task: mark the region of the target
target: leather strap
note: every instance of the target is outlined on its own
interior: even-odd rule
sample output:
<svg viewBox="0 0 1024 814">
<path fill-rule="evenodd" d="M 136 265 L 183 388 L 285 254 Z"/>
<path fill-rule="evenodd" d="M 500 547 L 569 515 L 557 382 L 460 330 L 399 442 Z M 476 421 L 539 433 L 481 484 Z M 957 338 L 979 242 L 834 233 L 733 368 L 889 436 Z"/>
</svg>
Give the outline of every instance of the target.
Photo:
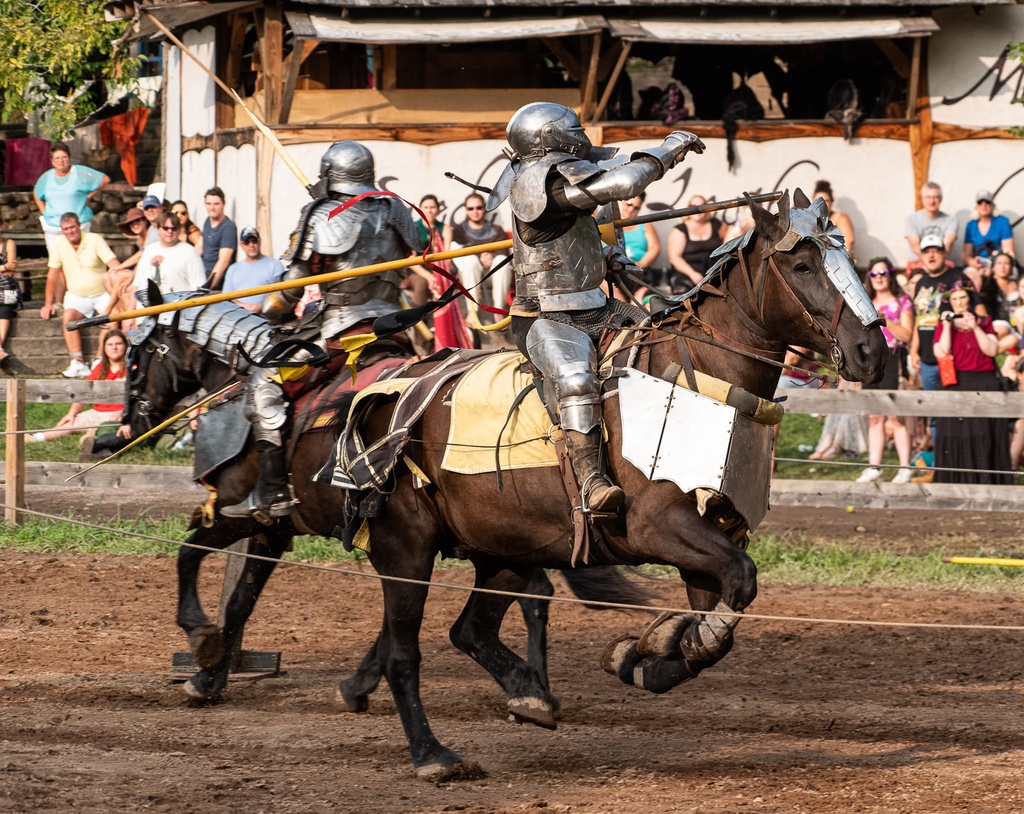
<svg viewBox="0 0 1024 814">
<path fill-rule="evenodd" d="M 571 505 L 571 514 L 574 530 L 571 564 L 574 568 L 578 557 L 582 553 L 582 560 L 584 564 L 588 563 L 590 546 L 589 533 L 589 525 L 582 511 L 583 501 L 571 466 L 565 441 L 564 434 L 552 438 L 556 449 L 562 481 Z"/>
</svg>

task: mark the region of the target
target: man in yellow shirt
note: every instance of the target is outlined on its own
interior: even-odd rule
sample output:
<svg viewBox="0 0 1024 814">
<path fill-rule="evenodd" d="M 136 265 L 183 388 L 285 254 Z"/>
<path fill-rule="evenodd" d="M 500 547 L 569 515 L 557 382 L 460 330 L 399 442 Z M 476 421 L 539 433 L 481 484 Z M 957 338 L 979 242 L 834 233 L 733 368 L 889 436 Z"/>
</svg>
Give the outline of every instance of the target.
<svg viewBox="0 0 1024 814">
<path fill-rule="evenodd" d="M 65 326 L 70 321 L 107 313 L 109 306 L 109 296 L 102 283 L 108 269 L 117 268 L 121 264 L 102 236 L 89 232 L 83 232 L 77 214 L 68 212 L 59 219 L 62 235 L 55 240 L 48 261 L 48 271 L 44 304 L 40 312 L 41 319 L 49 319 L 55 312 L 55 301 L 63 302 L 62 322 Z M 64 337 L 71 359 L 70 365 L 61 374 L 69 378 L 83 378 L 89 376 L 90 368 L 85 364 L 80 333 L 64 327 Z"/>
</svg>

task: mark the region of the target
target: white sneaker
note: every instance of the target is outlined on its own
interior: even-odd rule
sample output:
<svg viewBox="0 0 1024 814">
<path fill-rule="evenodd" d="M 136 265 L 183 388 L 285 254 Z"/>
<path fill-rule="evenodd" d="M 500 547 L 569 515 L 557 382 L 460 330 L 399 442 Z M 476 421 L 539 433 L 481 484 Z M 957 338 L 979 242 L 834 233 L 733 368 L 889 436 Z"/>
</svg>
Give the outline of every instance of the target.
<svg viewBox="0 0 1024 814">
<path fill-rule="evenodd" d="M 77 359 L 73 359 L 67 368 L 63 371 L 61 375 L 67 378 L 85 378 L 90 375 L 91 369 L 81 360 Z"/>
<path fill-rule="evenodd" d="M 892 478 L 891 482 L 897 484 L 903 484 L 911 482 L 913 473 L 910 467 L 905 467 L 898 470 L 897 474 Z"/>
<path fill-rule="evenodd" d="M 862 472 L 855 482 L 862 483 L 870 483 L 879 479 L 882 475 L 882 470 L 874 467 L 869 467 Z"/>
</svg>

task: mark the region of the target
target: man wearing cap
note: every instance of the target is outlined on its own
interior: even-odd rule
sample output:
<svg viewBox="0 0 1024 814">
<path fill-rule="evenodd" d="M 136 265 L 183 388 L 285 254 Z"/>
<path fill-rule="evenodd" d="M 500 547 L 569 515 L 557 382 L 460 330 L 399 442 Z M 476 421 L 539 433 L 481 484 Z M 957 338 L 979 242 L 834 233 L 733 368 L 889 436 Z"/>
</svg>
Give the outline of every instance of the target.
<svg viewBox="0 0 1024 814">
<path fill-rule="evenodd" d="M 104 278 L 108 270 L 120 266 L 117 257 L 101 235 L 83 232 L 77 214 L 68 211 L 59 220 L 62 232 L 49 256 L 44 304 L 40 311 L 40 318 L 49 319 L 55 312 L 55 302 L 63 302 L 62 322 L 65 326 L 70 321 L 109 313 L 110 297 L 104 286 Z M 90 367 L 85 364 L 80 333 L 64 327 L 64 337 L 71 360 L 69 365 L 61 374 L 68 378 L 85 378 L 91 373 Z"/>
<path fill-rule="evenodd" d="M 36 182 L 33 193 L 36 204 L 41 214 L 41 222 L 48 252 L 52 253 L 57 242 L 62 236 L 61 219 L 64 214 L 70 212 L 77 216 L 81 231 L 89 232 L 94 213 L 87 202 L 110 182 L 109 177 L 97 170 L 81 165 L 72 165 L 70 157 L 70 149 L 67 144 L 58 141 L 50 149 L 52 169 L 43 173 Z"/>
<path fill-rule="evenodd" d="M 920 242 L 919 248 L 923 273 L 913 290 L 914 323 L 909 354 L 910 368 L 919 370 L 922 390 L 941 390 L 942 386 L 933 349 L 934 334 L 942 311 L 949 311 L 948 295 L 950 291 L 971 286 L 968 279 L 960 270 L 946 266 L 948 251 L 944 237 L 934 232 L 925 235 Z M 978 304 L 975 309 L 976 313 L 984 313 L 984 307 Z"/>
<path fill-rule="evenodd" d="M 145 239 L 145 247 L 160 241 L 160 237 L 157 222 L 165 208 L 162 200 L 154 195 L 148 194 L 142 200 L 139 206 L 148 224 L 148 228 Z"/>
<path fill-rule="evenodd" d="M 254 227 L 247 227 L 242 230 L 239 241 L 245 258 L 230 265 L 225 274 L 223 290 L 228 292 L 260 286 L 279 281 L 284 276 L 284 268 L 281 262 L 275 258 L 261 254 L 261 240 L 258 230 Z M 232 300 L 248 310 L 258 314 L 261 310 L 264 295 L 257 294 Z"/>
<path fill-rule="evenodd" d="M 221 290 L 225 273 L 234 258 L 238 239 L 236 225 L 225 215 L 225 193 L 217 186 L 208 189 L 204 197 L 204 204 L 208 216 L 202 227 L 202 255 L 203 263 L 208 275 L 205 286 L 211 290 Z"/>
<path fill-rule="evenodd" d="M 922 242 L 926 236 L 938 236 L 942 243 L 947 254 L 952 248 L 957 238 L 958 228 L 956 217 L 941 211 L 942 189 L 937 183 L 929 181 L 921 187 L 922 209 L 916 211 L 906 218 L 904 224 L 905 236 L 912 253 L 907 268 L 916 268 L 923 265 Z"/>
<path fill-rule="evenodd" d="M 981 190 L 975 195 L 977 218 L 968 222 L 965 230 L 963 250 L 963 258 L 965 265 L 977 269 L 991 266 L 992 259 L 998 252 L 1014 255 L 1014 245 L 1012 227 L 1007 217 L 994 214 L 994 196 L 989 190 Z"/>
</svg>

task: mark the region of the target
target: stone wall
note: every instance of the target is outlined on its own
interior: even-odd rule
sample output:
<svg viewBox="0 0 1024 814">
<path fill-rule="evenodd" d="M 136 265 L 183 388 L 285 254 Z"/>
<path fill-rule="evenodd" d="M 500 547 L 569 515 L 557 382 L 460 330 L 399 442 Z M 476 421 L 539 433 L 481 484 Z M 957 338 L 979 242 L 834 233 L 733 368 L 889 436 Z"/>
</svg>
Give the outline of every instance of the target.
<svg viewBox="0 0 1024 814">
<path fill-rule="evenodd" d="M 90 207 L 95 214 L 92 223 L 92 230 L 104 234 L 117 232 L 117 223 L 122 220 L 128 209 L 138 204 L 144 193 L 133 188 L 113 189 L 109 186 L 90 200 Z M 41 232 L 39 221 L 39 213 L 31 191 L 0 192 L 0 220 L 6 232 Z"/>
</svg>

